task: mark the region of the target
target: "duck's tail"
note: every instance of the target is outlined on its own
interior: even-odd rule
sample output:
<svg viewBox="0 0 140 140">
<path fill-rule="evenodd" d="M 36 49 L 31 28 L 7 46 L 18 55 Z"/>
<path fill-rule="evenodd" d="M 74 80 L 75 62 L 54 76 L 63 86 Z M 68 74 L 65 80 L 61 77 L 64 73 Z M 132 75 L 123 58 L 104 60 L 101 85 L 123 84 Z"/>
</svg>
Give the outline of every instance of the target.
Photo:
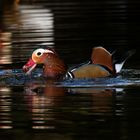
<svg viewBox="0 0 140 140">
<path fill-rule="evenodd" d="M 92 63 L 94 64 L 98 64 L 104 66 L 109 69 L 112 74 L 115 74 L 120 72 L 123 66 L 127 59 L 131 57 L 135 52 L 134 48 L 133 50 L 131 50 L 128 51 L 122 55 L 119 55 L 121 54 L 117 52 L 119 51 L 113 51 L 115 52 L 111 53 L 104 48 L 102 47 L 94 47 L 92 51 L 91 60 Z"/>
<path fill-rule="evenodd" d="M 135 54 L 136 50 L 132 49 L 134 50 L 130 50 L 125 53 L 122 55 L 118 57 L 118 55 L 116 58 L 116 51 L 113 53 L 112 54 L 113 62 L 115 71 L 117 72 L 115 73 L 119 73 L 121 70 L 123 66 L 127 59 L 131 57 L 131 56 Z"/>
</svg>

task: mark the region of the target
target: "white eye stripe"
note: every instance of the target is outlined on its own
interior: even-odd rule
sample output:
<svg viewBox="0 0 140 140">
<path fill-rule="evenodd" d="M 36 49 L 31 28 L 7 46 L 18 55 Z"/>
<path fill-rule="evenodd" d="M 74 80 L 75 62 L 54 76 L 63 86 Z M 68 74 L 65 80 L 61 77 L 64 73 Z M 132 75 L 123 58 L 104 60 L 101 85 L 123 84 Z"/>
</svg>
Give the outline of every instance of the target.
<svg viewBox="0 0 140 140">
<path fill-rule="evenodd" d="M 36 50 L 32 53 L 34 54 L 38 57 L 42 56 L 44 52 L 45 53 L 55 53 L 52 51 L 47 49 L 43 49 L 41 48 Z"/>
<path fill-rule="evenodd" d="M 38 49 L 33 52 L 37 57 L 39 57 L 44 53 L 44 49 Z"/>
<path fill-rule="evenodd" d="M 44 53 L 55 53 L 53 51 L 46 49 L 45 48 Z"/>
</svg>

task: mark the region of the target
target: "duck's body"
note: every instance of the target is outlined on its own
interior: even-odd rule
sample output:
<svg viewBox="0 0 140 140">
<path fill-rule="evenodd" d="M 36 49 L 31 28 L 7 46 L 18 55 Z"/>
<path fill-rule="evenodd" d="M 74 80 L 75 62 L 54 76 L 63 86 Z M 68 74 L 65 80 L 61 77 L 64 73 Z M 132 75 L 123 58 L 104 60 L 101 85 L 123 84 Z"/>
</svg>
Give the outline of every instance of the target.
<svg viewBox="0 0 140 140">
<path fill-rule="evenodd" d="M 102 47 L 96 47 L 92 49 L 91 60 L 90 62 L 85 64 L 81 64 L 73 68 L 67 69 L 66 65 L 64 63 L 60 58 L 57 53 L 53 50 L 49 48 L 45 49 L 39 49 L 35 50 L 32 54 L 32 58 L 23 66 L 23 70 L 28 74 L 35 68 L 37 64 L 43 64 L 44 66 L 43 65 L 44 76 L 48 78 L 55 78 L 55 79 L 64 77 L 69 78 L 92 78 L 105 77 L 109 76 L 114 75 L 122 69 L 119 70 L 119 71 L 115 69 L 115 65 L 113 62 L 112 54 L 110 54 L 107 50 Z M 119 64 L 121 65 L 119 68 L 123 65 L 126 59 L 125 59 Z M 133 54 L 131 53 L 130 53 L 129 56 Z M 127 57 L 128 59 L 128 56 Z"/>
<path fill-rule="evenodd" d="M 89 65 L 84 65 L 79 67 L 79 68 L 72 70 L 71 73 L 73 74 L 73 78 L 93 78 L 106 77 L 110 75 L 109 71 L 102 66 L 101 66 L 97 64 L 87 64 Z"/>
</svg>

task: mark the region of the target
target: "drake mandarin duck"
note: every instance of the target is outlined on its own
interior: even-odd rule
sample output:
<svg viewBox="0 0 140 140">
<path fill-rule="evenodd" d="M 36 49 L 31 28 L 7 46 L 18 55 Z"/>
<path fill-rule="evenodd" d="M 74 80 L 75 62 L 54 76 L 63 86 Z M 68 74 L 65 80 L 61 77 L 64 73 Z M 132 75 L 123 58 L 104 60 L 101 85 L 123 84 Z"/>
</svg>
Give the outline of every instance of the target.
<svg viewBox="0 0 140 140">
<path fill-rule="evenodd" d="M 23 66 L 23 70 L 26 74 L 30 74 L 32 71 L 37 65 L 38 64 L 43 64 L 43 73 L 46 78 L 55 78 L 55 79 L 64 77 L 67 78 L 96 78 L 103 77 L 114 76 L 122 70 L 123 65 L 127 59 L 128 58 L 135 52 L 133 51 L 128 51 L 119 61 L 115 60 L 113 60 L 113 55 L 104 48 L 102 47 L 94 47 L 92 50 L 91 56 L 91 60 L 87 63 L 80 64 L 72 68 L 68 69 L 67 67 L 59 56 L 53 49 L 49 48 L 44 49 L 42 48 L 37 49 L 33 52 L 31 57 L 27 63 Z"/>
</svg>

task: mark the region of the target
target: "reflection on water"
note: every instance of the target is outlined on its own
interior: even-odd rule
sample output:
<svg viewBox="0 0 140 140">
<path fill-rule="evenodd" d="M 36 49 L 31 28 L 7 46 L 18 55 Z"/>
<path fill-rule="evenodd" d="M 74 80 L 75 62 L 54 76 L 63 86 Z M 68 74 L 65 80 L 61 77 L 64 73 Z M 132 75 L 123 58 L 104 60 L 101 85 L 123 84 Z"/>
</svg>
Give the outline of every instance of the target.
<svg viewBox="0 0 140 140">
<path fill-rule="evenodd" d="M 137 131 L 132 131 L 140 128 L 138 117 L 140 116 L 138 112 L 139 108 L 139 101 L 140 97 L 138 92 L 137 92 L 132 88 L 128 89 L 124 89 L 100 88 L 71 88 L 57 87 L 50 82 L 43 86 L 39 84 L 34 84 L 28 83 L 25 87 L 21 86 L 3 87 L 0 88 L 0 130 L 11 130 L 10 134 L 13 132 L 18 135 L 15 130 L 20 130 L 21 132 L 25 130 L 30 130 L 30 134 L 34 133 L 34 129 L 37 134 L 33 139 L 37 139 L 39 134 L 42 134 L 41 138 L 49 136 L 48 137 L 58 139 L 63 137 L 71 139 L 79 139 L 82 135 L 82 139 L 101 138 L 101 139 L 106 138 L 112 139 L 112 137 L 116 136 L 115 140 L 116 139 L 125 138 L 123 139 L 131 138 L 130 132 L 137 135 Z M 29 138 L 29 133 L 19 134 Z M 134 94 L 135 96 L 131 95 Z"/>
<path fill-rule="evenodd" d="M 23 140 L 30 138 L 30 135 L 34 135 L 34 139 L 38 139 L 39 136 L 42 140 L 47 137 L 51 139 L 102 139 L 106 138 L 111 139 L 115 137 L 116 140 L 121 139 L 126 139 L 139 136 L 138 129 L 140 128 L 139 115 L 139 102 L 140 98 L 139 93 L 139 74 L 138 70 L 128 70 L 131 74 L 126 76 L 127 70 L 124 70 L 120 76 L 115 78 L 102 79 L 102 78 L 93 79 L 77 80 L 72 80 L 54 81 L 45 79 L 38 73 L 42 72 L 39 69 L 33 73 L 33 75 L 26 77 L 21 70 L 13 70 L 1 71 L 1 76 L 0 83 L 1 81 L 0 94 L 0 135 L 6 138 L 11 134 L 15 133 L 15 138 L 20 135 Z"/>
<path fill-rule="evenodd" d="M 12 108 L 11 103 L 12 103 L 11 100 L 11 92 L 10 88 L 2 87 L 0 89 L 0 129 L 11 129 L 12 127 L 12 120 L 11 113 L 12 109 L 11 106 Z"/>
<path fill-rule="evenodd" d="M 2 30 L 0 37 L 1 48 L 0 51 L 1 55 L 0 62 L 0 66 L 6 68 L 7 64 L 13 64 L 15 68 L 20 67 L 21 67 L 21 64 L 25 63 L 26 59 L 29 57 L 31 52 L 36 48 L 40 46 L 40 47 L 44 47 L 44 45 L 46 45 L 50 47 L 54 47 L 54 18 L 53 14 L 51 10 L 47 8 L 43 8 L 42 6 L 30 5 L 20 5 L 11 7 L 13 6 L 8 7 L 8 6 L 4 9 L 2 22 L 3 22 L 4 29 L 0 29 Z M 10 66 L 12 65 L 7 65 Z"/>
<path fill-rule="evenodd" d="M 3 64 L 11 64 L 12 62 L 11 63 L 12 59 L 11 56 L 12 58 L 11 54 L 12 56 L 11 51 L 12 47 L 11 49 L 12 46 L 11 41 L 11 33 L 9 32 L 0 32 L 0 65 Z"/>
<path fill-rule="evenodd" d="M 1 123 L 4 125 L 1 125 L 1 129 L 10 128 L 15 128 L 20 126 L 21 128 L 26 125 L 29 125 L 27 121 L 30 121 L 30 127 L 33 129 L 45 129 L 58 131 L 62 128 L 61 132 L 66 126 L 67 130 L 75 128 L 75 122 L 78 121 L 79 125 L 86 125 L 90 123 L 89 121 L 105 121 L 99 117 L 111 117 L 114 113 L 113 103 L 112 100 L 114 97 L 115 91 L 111 89 L 110 90 L 102 89 L 103 90 L 95 89 L 88 89 L 88 88 L 81 90 L 82 94 L 77 88 L 77 92 L 73 92 L 72 89 L 60 87 L 55 86 L 46 84 L 46 86 L 42 87 L 35 85 L 26 85 L 24 90 L 19 89 L 15 89 L 15 87 L 5 88 L 1 88 L 0 104 L 1 108 L 0 110 L 1 114 Z M 73 133 L 75 131 L 69 130 Z"/>
<path fill-rule="evenodd" d="M 52 85 L 47 82 L 47 83 L 45 87 L 41 87 L 36 84 L 30 84 L 25 87 L 26 103 L 27 101 L 28 108 L 29 110 L 32 115 L 32 128 L 35 129 L 55 129 L 54 123 L 57 119 L 56 117 L 59 112 L 56 112 L 59 108 L 63 102 L 63 96 L 65 96 L 65 90 L 64 88 L 60 88 Z"/>
</svg>

